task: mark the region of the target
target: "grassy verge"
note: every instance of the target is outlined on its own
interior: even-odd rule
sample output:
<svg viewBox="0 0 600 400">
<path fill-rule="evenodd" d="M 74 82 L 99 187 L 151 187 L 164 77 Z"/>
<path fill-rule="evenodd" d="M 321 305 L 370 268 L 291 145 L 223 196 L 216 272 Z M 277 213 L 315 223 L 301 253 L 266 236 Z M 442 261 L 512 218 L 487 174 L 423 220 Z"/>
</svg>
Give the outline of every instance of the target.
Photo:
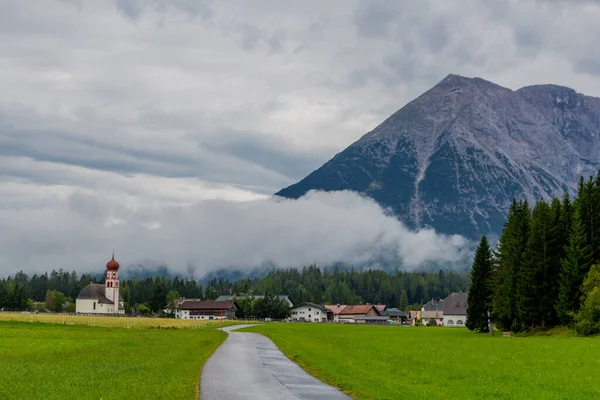
<svg viewBox="0 0 600 400">
<path fill-rule="evenodd" d="M 484 398 L 503 399 L 600 399 L 600 381 L 596 378 L 600 367 L 600 338 L 552 337 L 503 338 L 498 335 L 492 338 L 459 328 L 438 328 L 388 327 L 320 324 L 267 324 L 243 330 L 261 333 L 272 339 L 285 354 L 314 376 L 341 389 L 352 397 L 359 399 L 396 399 L 400 398 L 423 399 L 480 399 Z"/>
<path fill-rule="evenodd" d="M 226 333 L 213 329 L 133 329 L 94 327 L 79 325 L 62 325 L 34 322 L 12 322 L 2 321 L 0 327 L 0 399 L 192 399 L 198 397 L 198 385 L 203 364 L 226 337 Z"/>
</svg>

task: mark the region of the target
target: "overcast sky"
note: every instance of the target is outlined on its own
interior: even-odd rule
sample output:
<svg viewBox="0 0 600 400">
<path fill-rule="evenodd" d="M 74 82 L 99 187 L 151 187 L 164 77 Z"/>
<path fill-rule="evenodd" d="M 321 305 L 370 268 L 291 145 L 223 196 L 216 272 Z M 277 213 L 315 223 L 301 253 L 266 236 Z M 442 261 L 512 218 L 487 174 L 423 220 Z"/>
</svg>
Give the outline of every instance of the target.
<svg viewBox="0 0 600 400">
<path fill-rule="evenodd" d="M 481 77 L 513 89 L 529 84 L 550 83 L 565 85 L 587 94 L 600 97 L 600 2 L 590 0 L 324 1 L 80 0 L 0 0 L 0 216 L 3 228 L 0 237 L 0 276 L 21 268 L 30 272 L 62 267 L 82 271 L 101 271 L 114 246 L 122 263 L 163 262 L 175 269 L 200 275 L 211 268 L 272 262 L 285 266 L 387 257 L 390 253 L 412 265 L 442 259 L 459 260 L 467 244 L 463 239 L 437 236 L 432 232 L 411 233 L 371 202 L 351 194 L 314 195 L 297 203 L 270 201 L 270 194 L 299 180 L 450 73 Z"/>
</svg>

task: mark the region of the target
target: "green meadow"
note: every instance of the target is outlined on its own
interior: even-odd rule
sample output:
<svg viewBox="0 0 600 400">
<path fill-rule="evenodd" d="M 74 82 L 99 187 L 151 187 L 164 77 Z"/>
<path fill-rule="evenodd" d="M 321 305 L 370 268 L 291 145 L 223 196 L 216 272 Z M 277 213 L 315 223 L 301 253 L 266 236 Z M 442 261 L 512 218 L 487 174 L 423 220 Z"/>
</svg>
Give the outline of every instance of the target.
<svg viewBox="0 0 600 400">
<path fill-rule="evenodd" d="M 203 364 L 226 337 L 226 333 L 213 329 L 163 329 L 155 328 L 135 329 L 96 327 L 81 325 L 63 325 L 33 322 L 0 322 L 0 399 L 190 399 L 198 398 L 198 385 Z"/>
<path fill-rule="evenodd" d="M 260 333 L 272 339 L 285 354 L 314 376 L 341 389 L 357 399 L 600 399 L 600 337 L 582 338 L 567 336 L 512 337 L 506 338 L 472 333 L 462 328 L 444 328 L 315 324 L 270 324 L 243 329 L 247 331 Z"/>
</svg>

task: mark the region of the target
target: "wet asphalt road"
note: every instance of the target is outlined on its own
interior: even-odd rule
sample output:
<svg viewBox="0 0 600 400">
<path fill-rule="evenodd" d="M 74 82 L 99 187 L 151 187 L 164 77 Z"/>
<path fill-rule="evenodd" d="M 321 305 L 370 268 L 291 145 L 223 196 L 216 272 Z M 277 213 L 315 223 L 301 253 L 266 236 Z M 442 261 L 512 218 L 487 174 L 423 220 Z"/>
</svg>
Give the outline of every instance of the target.
<svg viewBox="0 0 600 400">
<path fill-rule="evenodd" d="M 232 330 L 251 325 L 232 326 L 223 329 L 230 334 L 225 342 L 220 346 L 206 363 L 201 376 L 200 395 L 200 400 L 231 400 L 244 399 L 261 400 L 278 399 L 333 400 L 350 398 L 336 389 L 312 377 L 296 364 L 291 361 L 280 352 L 271 340 L 259 334 L 242 332 L 232 332 Z"/>
</svg>

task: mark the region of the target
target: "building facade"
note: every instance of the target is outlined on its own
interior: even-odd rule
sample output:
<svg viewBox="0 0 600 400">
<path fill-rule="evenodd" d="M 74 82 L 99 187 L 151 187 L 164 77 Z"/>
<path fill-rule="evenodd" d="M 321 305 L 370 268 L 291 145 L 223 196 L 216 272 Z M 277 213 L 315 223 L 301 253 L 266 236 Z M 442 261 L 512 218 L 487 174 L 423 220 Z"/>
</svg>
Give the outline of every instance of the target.
<svg viewBox="0 0 600 400">
<path fill-rule="evenodd" d="M 120 295 L 119 290 L 119 283 L 118 272 L 120 265 L 115 259 L 113 254 L 112 259 L 106 264 L 105 279 L 105 284 L 99 284 L 91 283 L 83 288 L 76 299 L 76 313 L 93 314 L 124 314 L 125 311 L 123 299 Z"/>
<path fill-rule="evenodd" d="M 235 301 L 217 301 L 193 299 L 185 299 L 179 302 L 178 310 L 175 310 L 175 317 L 182 319 L 216 320 L 235 319 L 235 315 L 238 307 Z"/>
<path fill-rule="evenodd" d="M 290 321 L 313 322 L 327 322 L 328 318 L 328 310 L 324 307 L 314 303 L 306 302 L 292 308 L 290 312 Z"/>
<path fill-rule="evenodd" d="M 443 299 L 437 300 L 433 299 L 428 302 L 422 306 L 420 314 L 420 318 L 423 324 L 428 325 L 443 325 L 444 304 L 445 300 Z"/>
<path fill-rule="evenodd" d="M 447 327 L 466 327 L 466 316 L 468 294 L 464 292 L 457 292 L 449 295 L 444 301 L 443 325 Z"/>
</svg>

